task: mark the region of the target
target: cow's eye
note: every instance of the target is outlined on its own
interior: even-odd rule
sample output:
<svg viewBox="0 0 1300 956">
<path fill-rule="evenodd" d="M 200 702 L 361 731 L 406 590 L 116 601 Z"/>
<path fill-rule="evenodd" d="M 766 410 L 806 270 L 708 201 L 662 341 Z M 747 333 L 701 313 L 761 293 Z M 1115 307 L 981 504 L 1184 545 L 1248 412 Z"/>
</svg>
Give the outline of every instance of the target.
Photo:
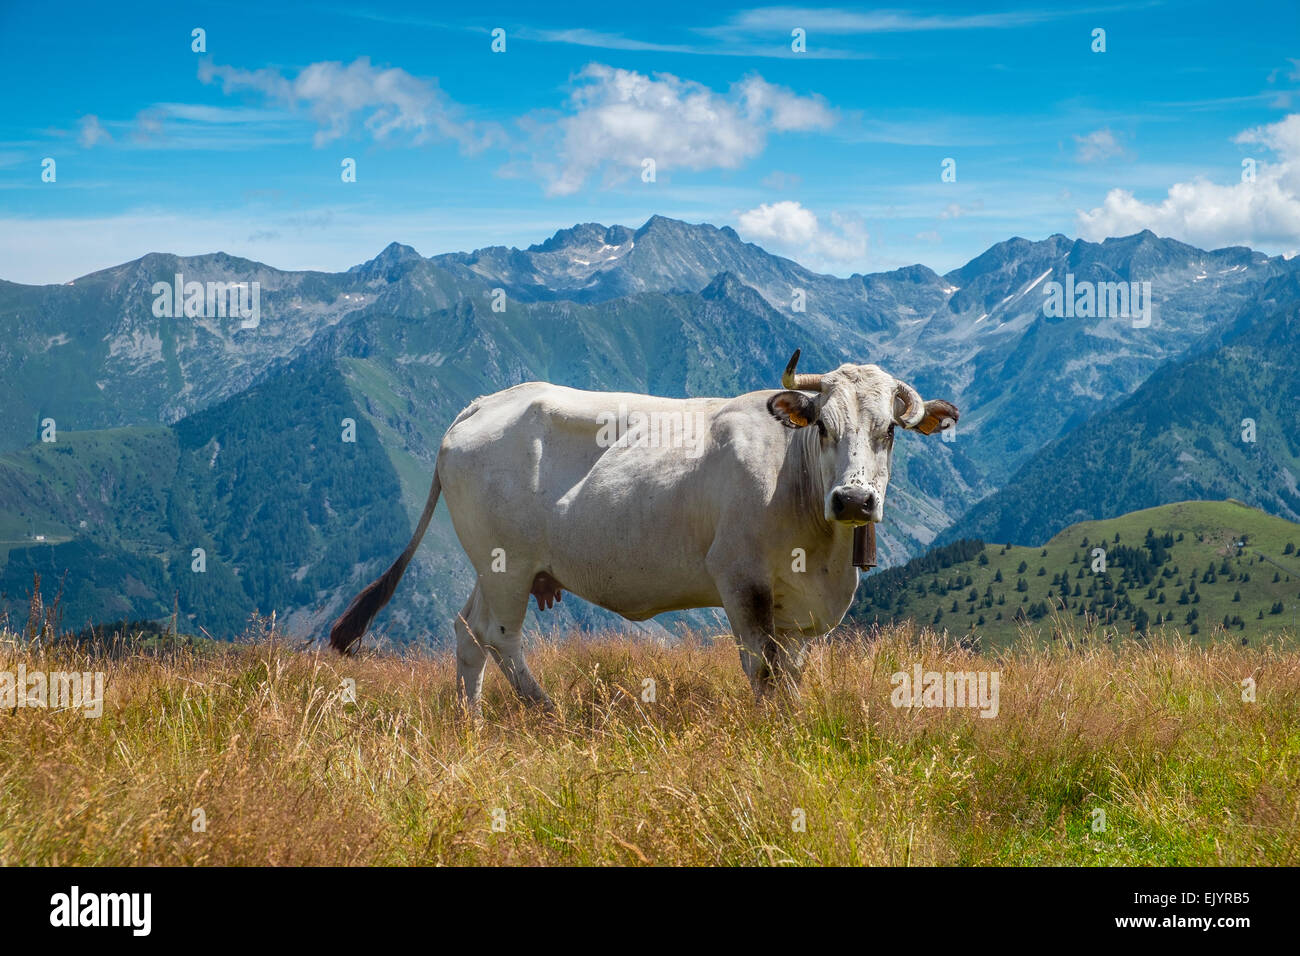
<svg viewBox="0 0 1300 956">
<path fill-rule="evenodd" d="M 891 423 L 888 427 L 887 432 L 888 438 L 892 441 L 894 437 L 895 433 L 895 425 Z"/>
<path fill-rule="evenodd" d="M 818 429 L 822 440 L 828 440 L 828 431 L 824 422 L 819 418 L 816 423 Z"/>
</svg>

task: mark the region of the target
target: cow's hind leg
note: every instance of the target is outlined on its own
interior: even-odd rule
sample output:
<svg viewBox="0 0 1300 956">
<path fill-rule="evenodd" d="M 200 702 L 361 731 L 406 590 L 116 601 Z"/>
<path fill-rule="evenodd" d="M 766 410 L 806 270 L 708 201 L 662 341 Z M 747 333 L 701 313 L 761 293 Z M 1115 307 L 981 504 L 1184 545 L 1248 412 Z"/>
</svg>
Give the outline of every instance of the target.
<svg viewBox="0 0 1300 956">
<path fill-rule="evenodd" d="M 479 706 L 487 653 L 483 640 L 486 625 L 484 602 L 478 584 L 455 620 L 457 669 L 457 689 L 462 706 L 470 713 L 477 713 Z"/>
<path fill-rule="evenodd" d="M 503 573 L 481 576 L 479 586 L 484 602 L 485 627 L 482 636 L 484 645 L 518 695 L 527 701 L 540 704 L 550 711 L 554 704 L 538 683 L 527 666 L 523 652 L 521 631 L 532 583 L 532 574 L 520 581 Z"/>
</svg>

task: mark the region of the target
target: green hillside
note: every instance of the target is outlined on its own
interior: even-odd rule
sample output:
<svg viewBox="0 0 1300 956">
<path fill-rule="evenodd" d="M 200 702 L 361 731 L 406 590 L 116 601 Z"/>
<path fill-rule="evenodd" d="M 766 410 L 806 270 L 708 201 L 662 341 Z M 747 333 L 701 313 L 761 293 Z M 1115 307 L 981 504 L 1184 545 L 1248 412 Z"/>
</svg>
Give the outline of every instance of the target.
<svg viewBox="0 0 1300 956">
<path fill-rule="evenodd" d="M 1293 633 L 1300 596 L 1300 526 L 1230 500 L 1220 502 L 1188 501 L 1072 525 L 1041 546 L 1024 547 L 963 540 L 936 549 L 904 565 L 864 577 L 849 618 L 861 623 L 883 623 L 908 619 L 978 638 L 985 645 L 1005 645 L 1025 631 L 1049 641 L 1060 620 L 1122 637 L 1165 627 L 1205 640 L 1222 633 L 1225 623 L 1232 636 L 1248 639 L 1285 629 Z"/>
<path fill-rule="evenodd" d="M 241 633 L 251 612 L 279 613 L 318 602 L 356 567 L 384 561 L 410 533 L 410 523 L 400 504 L 400 485 L 376 434 L 335 368 L 306 363 L 169 427 L 145 426 L 92 431 L 59 431 L 56 440 L 0 455 L 0 618 L 22 628 L 37 575 L 47 605 L 58 599 L 64 625 L 74 629 L 117 619 L 158 620 L 178 611 L 187 625 L 221 638 Z M 356 421 L 356 442 L 341 441 L 340 423 L 347 417 Z M 202 574 L 192 564 L 196 547 L 205 553 Z"/>
</svg>

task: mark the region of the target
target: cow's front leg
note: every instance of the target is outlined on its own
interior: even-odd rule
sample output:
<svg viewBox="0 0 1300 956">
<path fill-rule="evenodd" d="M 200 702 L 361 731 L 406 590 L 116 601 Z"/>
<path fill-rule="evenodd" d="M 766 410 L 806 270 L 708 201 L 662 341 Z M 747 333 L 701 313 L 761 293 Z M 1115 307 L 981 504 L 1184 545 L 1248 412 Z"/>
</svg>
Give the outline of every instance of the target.
<svg viewBox="0 0 1300 956">
<path fill-rule="evenodd" d="M 770 585 L 744 579 L 721 589 L 724 606 L 732 631 L 738 642 L 742 667 L 750 681 L 757 699 L 761 700 L 774 688 L 785 681 L 785 661 L 774 629 L 772 589 Z"/>
<path fill-rule="evenodd" d="M 789 700 L 794 701 L 799 699 L 802 676 L 812 641 L 811 637 L 800 631 L 778 631 L 774 649 L 771 653 L 775 687 Z"/>
</svg>

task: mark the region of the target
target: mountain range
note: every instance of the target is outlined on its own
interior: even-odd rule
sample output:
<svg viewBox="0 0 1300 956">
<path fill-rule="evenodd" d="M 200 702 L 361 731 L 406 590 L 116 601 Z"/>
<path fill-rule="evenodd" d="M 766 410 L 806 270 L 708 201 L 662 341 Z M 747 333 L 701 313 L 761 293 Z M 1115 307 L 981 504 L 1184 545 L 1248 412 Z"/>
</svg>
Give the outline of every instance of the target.
<svg viewBox="0 0 1300 956">
<path fill-rule="evenodd" d="M 963 410 L 952 440 L 900 438 L 880 545 L 883 564 L 900 564 L 938 542 L 973 536 L 1006 543 L 1037 544 L 1075 521 L 1191 497 L 1235 497 L 1284 517 L 1297 518 L 1294 412 L 1298 263 L 1240 248 L 1203 251 L 1147 232 L 1094 244 L 1062 237 L 1006 240 L 946 276 L 920 266 L 844 278 L 822 275 L 744 241 L 732 230 L 655 216 L 638 228 L 581 223 L 525 250 L 499 247 L 427 257 L 397 243 L 344 273 L 288 272 L 222 253 L 193 257 L 154 254 L 56 286 L 0 285 L 0 397 L 0 586 L 11 615 L 22 615 L 34 573 L 63 584 L 66 624 L 179 612 L 217 637 L 235 634 L 252 611 L 275 612 L 300 634 L 312 635 L 403 546 L 424 501 L 439 440 L 455 415 L 476 396 L 530 380 L 673 396 L 725 395 L 775 386 L 789 353 L 801 347 L 805 370 L 871 361 Z M 377 624 L 393 641 L 445 642 L 472 578 L 442 509 L 403 587 Z M 253 329 L 230 317 L 159 317 L 155 289 L 179 276 L 186 282 L 259 283 L 260 319 Z M 1150 324 L 1124 317 L 1050 317 L 1044 289 L 1119 282 L 1151 284 Z M 608 626 L 609 614 L 567 601 L 534 623 L 544 627 Z M 718 619 L 702 612 L 668 617 L 648 629 Z M 1233 441 L 1248 416 L 1256 421 L 1255 442 Z"/>
<path fill-rule="evenodd" d="M 1267 282 L 1259 295 L 1227 323 L 1217 327 L 1184 356 L 1161 367 L 1127 398 L 1087 419 L 1082 425 L 1045 446 L 997 492 L 984 499 L 940 536 L 944 542 L 967 536 L 1012 543 L 1040 542 L 1071 522 L 1109 517 L 1178 500 L 1234 498 L 1293 521 L 1300 521 L 1300 436 L 1296 429 L 1300 405 L 1300 284 L 1294 272 Z"/>
</svg>

